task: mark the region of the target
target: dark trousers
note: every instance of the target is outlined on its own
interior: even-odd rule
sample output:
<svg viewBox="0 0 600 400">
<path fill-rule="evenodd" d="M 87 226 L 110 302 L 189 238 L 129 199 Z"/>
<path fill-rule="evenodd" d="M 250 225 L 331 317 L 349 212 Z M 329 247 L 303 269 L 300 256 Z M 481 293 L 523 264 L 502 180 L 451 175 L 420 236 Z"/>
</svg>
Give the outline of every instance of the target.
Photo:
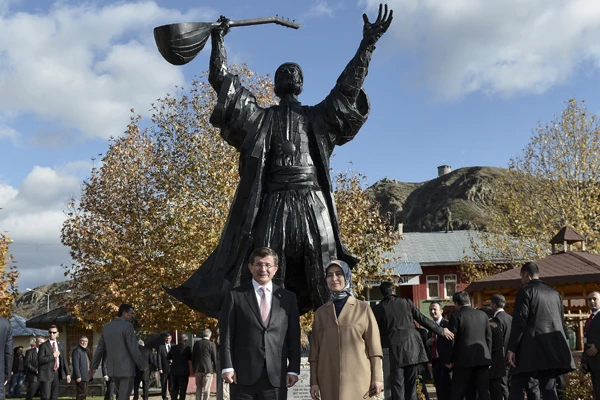
<svg viewBox="0 0 600 400">
<path fill-rule="evenodd" d="M 142 396 L 143 400 L 148 400 L 149 392 L 149 379 L 143 379 L 143 377 L 136 376 L 134 380 L 133 393 L 133 399 L 136 400 L 139 398 L 139 388 L 141 382 L 142 384 Z"/>
<path fill-rule="evenodd" d="M 59 375 L 58 371 L 53 371 L 53 378 L 49 381 L 40 382 L 40 394 L 41 400 L 57 400 L 58 396 L 59 382 Z"/>
<path fill-rule="evenodd" d="M 489 387 L 489 366 L 467 367 L 462 367 L 454 365 L 453 372 L 450 399 L 453 400 L 461 400 L 466 396 L 467 400 L 475 399 L 482 400 L 490 400 Z"/>
<path fill-rule="evenodd" d="M 538 373 L 532 373 L 524 372 L 526 373 L 515 374 L 511 376 L 509 398 L 509 400 L 520 400 L 524 399 L 524 394 L 527 390 L 532 391 L 532 385 L 537 380 L 539 389 L 538 393 L 533 392 L 534 400 L 541 398 L 545 400 L 558 400 L 556 389 L 556 380 L 554 375 L 547 375 L 542 372 Z M 528 400 L 530 399 L 529 391 L 528 393 Z"/>
<path fill-rule="evenodd" d="M 434 383 L 438 400 L 449 400 L 450 396 L 451 385 L 451 381 L 450 370 L 438 359 L 432 359 L 433 375 Z"/>
<path fill-rule="evenodd" d="M 114 396 L 115 388 L 114 383 L 113 381 L 109 379 L 108 381 L 105 381 L 106 387 L 105 395 L 104 396 L 104 400 L 113 400 Z"/>
<path fill-rule="evenodd" d="M 279 387 L 272 386 L 268 377 L 266 367 L 264 367 L 261 375 L 256 383 L 252 385 L 230 384 L 230 400 L 287 400 L 287 389 L 284 381 Z"/>
<path fill-rule="evenodd" d="M 173 388 L 171 394 L 173 400 L 185 400 L 188 385 L 189 381 L 189 375 L 175 375 L 172 377 L 173 381 Z"/>
<path fill-rule="evenodd" d="M 417 400 L 417 396 L 416 385 L 418 373 L 418 365 L 409 365 L 411 366 L 397 367 L 392 369 L 390 375 L 392 398 L 394 400 Z"/>
<path fill-rule="evenodd" d="M 36 392 L 39 390 L 40 386 L 40 382 L 36 381 L 34 382 L 28 382 L 27 387 L 26 400 L 32 400 L 35 395 L 36 397 Z"/>
<path fill-rule="evenodd" d="M 161 373 L 160 375 L 161 387 L 161 395 L 163 399 L 164 400 L 168 399 L 167 398 L 167 393 L 172 396 L 173 386 L 173 378 L 170 373 Z M 168 393 L 167 390 L 167 386 L 168 388 Z"/>
<path fill-rule="evenodd" d="M 501 383 L 502 378 L 494 378 L 489 380 L 489 387 L 490 399 L 493 400 L 504 400 Z"/>
<path fill-rule="evenodd" d="M 129 377 L 110 377 L 111 381 L 113 381 L 116 394 L 116 400 L 129 400 L 129 396 L 130 396 L 133 385 L 133 381 L 134 377 L 133 376 Z"/>
<path fill-rule="evenodd" d="M 83 380 L 79 382 L 75 382 L 76 388 L 76 400 L 85 400 L 87 396 L 88 388 L 88 382 Z"/>
</svg>

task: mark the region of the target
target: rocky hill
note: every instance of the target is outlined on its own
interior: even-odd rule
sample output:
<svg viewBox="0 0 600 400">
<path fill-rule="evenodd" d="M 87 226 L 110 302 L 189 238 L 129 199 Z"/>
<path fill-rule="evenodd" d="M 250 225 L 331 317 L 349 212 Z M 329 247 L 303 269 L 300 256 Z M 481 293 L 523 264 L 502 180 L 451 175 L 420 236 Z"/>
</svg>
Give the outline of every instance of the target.
<svg viewBox="0 0 600 400">
<path fill-rule="evenodd" d="M 383 214 L 391 216 L 391 222 L 396 226 L 402 221 L 404 232 L 419 231 L 438 231 L 444 229 L 445 225 L 444 209 L 448 207 L 452 213 L 453 229 L 471 229 L 485 227 L 487 219 L 486 211 L 484 206 L 489 199 L 493 185 L 502 174 L 506 173 L 505 169 L 493 167 L 469 167 L 456 170 L 426 182 L 416 183 L 409 183 L 386 179 L 380 180 L 368 189 L 376 200 L 381 204 Z"/>
<path fill-rule="evenodd" d="M 63 306 L 68 293 L 57 294 L 59 293 L 71 289 L 72 285 L 71 281 L 65 281 L 44 285 L 34 288 L 35 291 L 28 291 L 23 290 L 18 297 L 13 306 L 12 312 L 27 319 L 46 313 L 48 306 L 48 297 L 41 293 L 46 293 L 50 294 L 50 301 L 49 306 L 50 310 Z"/>
</svg>

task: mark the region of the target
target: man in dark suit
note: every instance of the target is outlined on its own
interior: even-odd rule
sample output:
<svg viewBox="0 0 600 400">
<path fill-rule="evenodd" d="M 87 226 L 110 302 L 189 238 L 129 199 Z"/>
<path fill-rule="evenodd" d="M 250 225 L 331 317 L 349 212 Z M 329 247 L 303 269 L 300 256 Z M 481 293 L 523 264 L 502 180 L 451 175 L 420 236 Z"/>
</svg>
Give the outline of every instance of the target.
<svg viewBox="0 0 600 400">
<path fill-rule="evenodd" d="M 170 334 L 167 333 L 164 339 L 165 343 L 159 346 L 157 353 L 159 375 L 160 375 L 161 388 L 161 392 L 162 400 L 167 400 L 167 392 L 172 396 L 173 386 L 173 381 L 172 377 L 170 373 L 170 362 L 168 359 L 168 354 L 171 348 L 171 342 L 172 338 Z"/>
<path fill-rule="evenodd" d="M 142 384 L 142 396 L 143 400 L 148 400 L 149 394 L 149 389 L 150 373 L 151 367 L 155 367 L 154 357 L 151 349 L 145 347 L 145 344 L 143 340 L 139 340 L 138 343 L 139 350 L 142 357 L 143 365 L 143 369 L 136 368 L 136 375 L 134 381 L 133 400 L 138 400 L 139 396 L 139 388 L 141 382 Z"/>
<path fill-rule="evenodd" d="M 194 343 L 192 354 L 192 363 L 195 375 L 196 387 L 196 400 L 208 400 L 210 395 L 210 391 L 212 379 L 216 369 L 217 355 L 216 345 L 210 339 L 212 334 L 211 330 L 207 328 L 202 331 L 202 338 Z"/>
<path fill-rule="evenodd" d="M 49 335 L 49 339 L 40 346 L 38 353 L 38 380 L 40 383 L 40 390 L 41 400 L 57 400 L 60 380 L 66 379 L 67 383 L 70 383 L 71 378 L 66 358 L 66 352 L 63 344 L 57 341 L 58 335 L 58 329 L 55 325 L 51 325 L 48 331 Z"/>
<path fill-rule="evenodd" d="M 86 400 L 88 389 L 88 382 L 92 379 L 89 374 L 90 368 L 90 364 L 88 344 L 88 338 L 85 336 L 81 336 L 79 340 L 78 346 L 73 349 L 72 354 L 73 379 L 75 380 L 76 390 L 76 400 Z"/>
<path fill-rule="evenodd" d="M 492 363 L 491 355 L 492 345 L 492 337 L 491 330 L 486 313 L 471 307 L 468 292 L 460 291 L 452 295 L 456 311 L 451 316 L 448 327 L 455 335 L 451 356 L 451 363 L 447 366 L 453 370 L 450 400 L 462 400 L 466 395 L 467 399 L 489 400 L 489 367 Z"/>
<path fill-rule="evenodd" d="M 36 341 L 35 347 L 30 349 L 26 351 L 25 356 L 25 365 L 26 373 L 25 380 L 27 383 L 27 387 L 26 400 L 32 400 L 38 390 L 40 386 L 38 378 L 38 354 L 39 348 L 44 342 L 46 338 L 38 337 Z"/>
<path fill-rule="evenodd" d="M 597 316 L 600 309 L 600 292 L 595 291 L 588 293 L 588 303 L 590 310 L 590 315 L 584 327 L 584 351 L 581 364 L 584 371 L 591 373 L 592 382 L 595 396 L 596 399 L 600 399 L 600 354 L 598 354 L 600 347 L 600 320 Z"/>
<path fill-rule="evenodd" d="M 133 307 L 128 304 L 121 304 L 118 311 L 118 317 L 103 326 L 100 339 L 93 357 L 90 375 L 92 376 L 102 360 L 105 359 L 108 375 L 114 383 L 117 396 L 117 400 L 128 400 L 130 395 L 136 373 L 136 366 L 140 369 L 144 369 L 142 357 L 138 347 L 133 325 L 132 322 L 134 318 L 135 314 Z"/>
<path fill-rule="evenodd" d="M 186 334 L 179 335 L 179 343 L 171 348 L 168 354 L 168 359 L 171 360 L 171 374 L 173 378 L 173 383 L 172 400 L 185 400 L 188 384 L 189 383 L 190 369 L 189 365 L 192 357 L 191 350 L 187 344 L 188 338 Z"/>
<path fill-rule="evenodd" d="M 272 283 L 272 279 L 278 269 L 278 255 L 270 248 L 257 248 L 250 254 L 248 267 L 252 276 L 252 281 L 231 290 L 226 297 L 220 315 L 220 358 L 223 380 L 227 383 L 234 383 L 230 388 L 231 399 L 268 399 L 285 400 L 287 396 L 287 388 L 292 386 L 297 382 L 300 371 L 300 335 L 299 312 L 295 294 Z"/>
<path fill-rule="evenodd" d="M 575 366 L 567 339 L 567 329 L 564 318 L 564 307 L 562 297 L 552 288 L 539 279 L 539 268 L 534 262 L 528 262 L 521 267 L 521 279 L 524 286 L 518 291 L 515 300 L 515 307 L 508 346 L 507 359 L 512 367 L 509 400 L 516 400 L 523 399 L 525 389 L 529 386 L 531 376 L 539 381 L 539 388 L 541 396 L 544 400 L 557 400 L 555 377 L 559 375 L 574 370 Z"/>
<path fill-rule="evenodd" d="M 494 374 L 496 377 L 493 383 L 490 381 L 490 395 L 492 400 L 499 399 L 507 400 L 509 393 L 508 379 L 509 373 L 509 368 L 506 364 L 506 356 L 511 330 L 512 318 L 504 309 L 506 302 L 505 297 L 500 294 L 494 294 L 491 298 L 490 306 L 494 314 L 493 319 L 499 327 L 502 338 L 500 348 L 503 356 L 502 359 L 502 365 L 504 366 L 505 374 L 501 377 L 500 370 L 500 361 L 497 361 L 494 366 Z"/>
<path fill-rule="evenodd" d="M 4 348 L 0 353 L 0 374 L 4 379 L 3 385 L 0 385 L 0 399 L 4 399 L 5 395 L 5 387 L 10 377 L 14 353 L 13 346 L 13 342 L 12 329 L 9 320 L 3 317 L 0 317 L 0 346 Z"/>
<path fill-rule="evenodd" d="M 446 336 L 449 340 L 453 336 L 449 330 L 439 326 L 429 319 L 418 310 L 410 300 L 395 295 L 395 285 L 391 282 L 381 282 L 380 290 L 384 298 L 373 310 L 380 332 L 383 348 L 389 348 L 390 360 L 390 384 L 393 399 L 417 400 L 416 384 L 419 364 L 428 363 L 428 358 L 423 341 L 415 326 L 415 320 L 420 326 L 441 336 Z"/>
<path fill-rule="evenodd" d="M 433 332 L 429 332 L 427 343 L 430 349 L 432 370 L 435 387 L 438 400 L 449 400 L 451 384 L 451 378 L 450 371 L 446 366 L 450 361 L 452 349 L 452 341 L 447 339 L 442 335 L 440 336 Z M 442 317 L 442 308 L 440 302 L 432 302 L 429 307 L 430 316 L 436 324 L 442 328 L 447 328 L 449 321 Z"/>
</svg>

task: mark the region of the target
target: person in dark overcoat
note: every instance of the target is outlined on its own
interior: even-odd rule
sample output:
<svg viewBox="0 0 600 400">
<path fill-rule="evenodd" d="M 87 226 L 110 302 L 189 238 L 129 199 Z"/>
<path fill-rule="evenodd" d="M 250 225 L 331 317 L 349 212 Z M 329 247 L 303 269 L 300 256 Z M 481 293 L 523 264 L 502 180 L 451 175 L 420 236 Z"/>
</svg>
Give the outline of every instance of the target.
<svg viewBox="0 0 600 400">
<path fill-rule="evenodd" d="M 4 399 L 5 395 L 5 387 L 9 380 L 14 356 L 13 349 L 13 343 L 12 328 L 9 320 L 3 317 L 0 317 L 0 346 L 4 347 L 3 351 L 0 351 L 0 374 L 4 379 L 3 385 L 0 385 L 0 399 Z"/>
<path fill-rule="evenodd" d="M 584 340 L 585 344 L 581 362 L 583 371 L 591 373 L 592 383 L 596 400 L 600 398 L 600 354 L 598 354 L 600 347 L 600 318 L 596 317 L 600 310 L 600 292 L 595 291 L 588 293 L 588 303 L 590 310 L 590 315 L 584 326 Z"/>
<path fill-rule="evenodd" d="M 502 327 L 494 317 L 494 312 L 492 308 L 488 307 L 483 307 L 480 309 L 488 315 L 492 338 L 492 346 L 491 350 L 492 364 L 489 373 L 489 384 L 490 400 L 503 400 L 503 395 L 501 382 L 506 375 L 506 359 L 504 353 L 504 340 Z"/>
<path fill-rule="evenodd" d="M 426 343 L 429 348 L 433 378 L 436 390 L 437 400 L 449 400 L 451 385 L 451 376 L 450 371 L 446 366 L 450 361 L 453 345 L 452 341 L 447 339 L 443 336 L 439 336 L 433 332 L 429 332 L 428 339 Z M 443 328 L 448 328 L 449 321 L 442 316 L 442 307 L 440 302 L 435 301 L 429 304 L 430 316 L 436 324 Z"/>
<path fill-rule="evenodd" d="M 390 376 L 392 399 L 417 399 L 416 385 L 418 373 L 417 369 L 420 364 L 429 362 L 423 341 L 415 326 L 415 321 L 422 327 L 439 335 L 451 339 L 454 335 L 447 329 L 439 326 L 420 312 L 409 299 L 396 296 L 394 283 L 390 282 L 381 282 L 380 289 L 384 298 L 373 310 L 381 335 L 382 347 L 389 348 L 390 360 Z"/>
<path fill-rule="evenodd" d="M 150 375 L 151 367 L 156 368 L 154 357 L 151 349 L 146 347 L 143 340 L 138 340 L 138 348 L 139 348 L 143 363 L 143 369 L 136 368 L 136 375 L 134 379 L 133 396 L 133 400 L 138 400 L 139 396 L 139 388 L 141 382 L 142 384 L 142 396 L 143 400 L 148 400 L 149 394 L 149 387 Z"/>
<path fill-rule="evenodd" d="M 567 339 L 567 329 L 564 317 L 564 307 L 562 297 L 552 288 L 539 279 L 539 268 L 534 262 L 528 262 L 521 267 L 521 279 L 524 286 L 517 292 L 509 342 L 508 346 L 507 359 L 512 368 L 509 400 L 519 400 L 524 398 L 524 391 L 528 387 L 531 377 L 538 378 L 541 397 L 545 400 L 552 400 L 557 399 L 555 381 L 557 376 L 571 371 L 575 369 L 575 365 Z"/>
<path fill-rule="evenodd" d="M 486 313 L 471 307 L 468 293 L 463 290 L 452 295 L 456 311 L 450 317 L 448 329 L 455 333 L 454 345 L 452 350 L 450 367 L 453 371 L 450 400 L 461 400 L 466 396 L 467 400 L 478 398 L 480 400 L 489 400 L 489 367 L 492 363 L 491 355 L 492 339 L 491 329 Z"/>
<path fill-rule="evenodd" d="M 38 378 L 38 354 L 39 348 L 46 340 L 42 337 L 37 337 L 35 347 L 32 348 L 26 351 L 25 356 L 25 367 L 26 371 L 25 382 L 27 382 L 27 387 L 26 400 L 32 400 L 36 394 L 39 388 L 40 384 Z"/>
<path fill-rule="evenodd" d="M 188 384 L 189 383 L 190 369 L 189 365 L 192 357 L 191 349 L 187 344 L 188 337 L 184 334 L 179 336 L 179 343 L 172 347 L 168 354 L 168 359 L 172 361 L 170 373 L 173 377 L 173 382 L 174 382 L 172 394 L 172 400 L 185 400 Z"/>
<path fill-rule="evenodd" d="M 72 360 L 73 374 L 72 378 L 75 382 L 76 390 L 76 400 L 85 400 L 88 392 L 88 383 L 92 378 L 89 374 L 91 364 L 89 356 L 88 339 L 85 335 L 79 338 L 79 345 L 73 349 L 71 358 Z"/>
</svg>

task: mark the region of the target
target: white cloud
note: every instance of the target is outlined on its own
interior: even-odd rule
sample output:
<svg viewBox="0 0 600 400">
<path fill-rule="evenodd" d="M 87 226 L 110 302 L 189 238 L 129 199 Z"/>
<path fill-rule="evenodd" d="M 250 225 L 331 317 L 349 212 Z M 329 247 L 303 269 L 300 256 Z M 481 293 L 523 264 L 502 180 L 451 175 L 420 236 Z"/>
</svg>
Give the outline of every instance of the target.
<svg viewBox="0 0 600 400">
<path fill-rule="evenodd" d="M 600 65 L 600 46 L 597 41 L 600 34 L 600 2 L 593 0 L 574 0 L 570 1 L 554 0 L 457 0 L 449 1 L 427 0 L 392 0 L 388 3 L 394 11 L 394 20 L 385 46 L 395 46 L 402 52 L 401 56 L 417 59 L 412 79 L 424 82 L 440 97 L 450 99 L 456 98 L 475 92 L 507 96 L 524 93 L 542 93 L 554 86 L 565 82 L 585 63 L 591 62 L 597 69 Z M 365 0 L 370 15 L 375 12 L 380 1 Z"/>
<path fill-rule="evenodd" d="M 73 129 L 80 132 L 81 140 L 96 137 L 103 138 L 120 135 L 129 120 L 129 109 L 134 108 L 139 112 L 146 112 L 151 102 L 184 83 L 183 69 L 172 66 L 162 59 L 154 43 L 153 28 L 162 24 L 191 20 L 215 19 L 212 11 L 197 9 L 184 14 L 178 11 L 159 7 L 156 3 L 149 1 L 134 3 L 120 3 L 103 6 L 88 4 L 74 5 L 58 2 L 48 10 L 32 13 L 0 13 L 0 37 L 12 39 L 0 41 L 0 93 L 0 108 L 16 115 L 31 115 L 40 120 L 47 121 L 52 127 L 45 128 L 48 132 L 35 132 L 39 135 L 51 134 L 51 142 L 62 135 L 73 136 Z"/>
<path fill-rule="evenodd" d="M 10 251 L 13 255 L 20 273 L 19 286 L 22 291 L 26 287 L 33 287 L 52 282 L 64 280 L 62 264 L 68 265 L 70 261 L 69 251 L 60 243 L 60 233 L 65 217 L 66 202 L 73 196 L 79 197 L 82 175 L 88 175 L 91 167 L 90 162 L 78 161 L 54 168 L 35 166 L 24 179 L 18 189 L 5 184 L 0 184 L 0 228 L 14 241 L 10 246 Z"/>
<path fill-rule="evenodd" d="M 304 14 L 304 17 L 320 17 L 325 16 L 329 17 L 333 16 L 333 9 L 326 1 L 322 0 L 317 0 L 315 4 Z"/>
</svg>

